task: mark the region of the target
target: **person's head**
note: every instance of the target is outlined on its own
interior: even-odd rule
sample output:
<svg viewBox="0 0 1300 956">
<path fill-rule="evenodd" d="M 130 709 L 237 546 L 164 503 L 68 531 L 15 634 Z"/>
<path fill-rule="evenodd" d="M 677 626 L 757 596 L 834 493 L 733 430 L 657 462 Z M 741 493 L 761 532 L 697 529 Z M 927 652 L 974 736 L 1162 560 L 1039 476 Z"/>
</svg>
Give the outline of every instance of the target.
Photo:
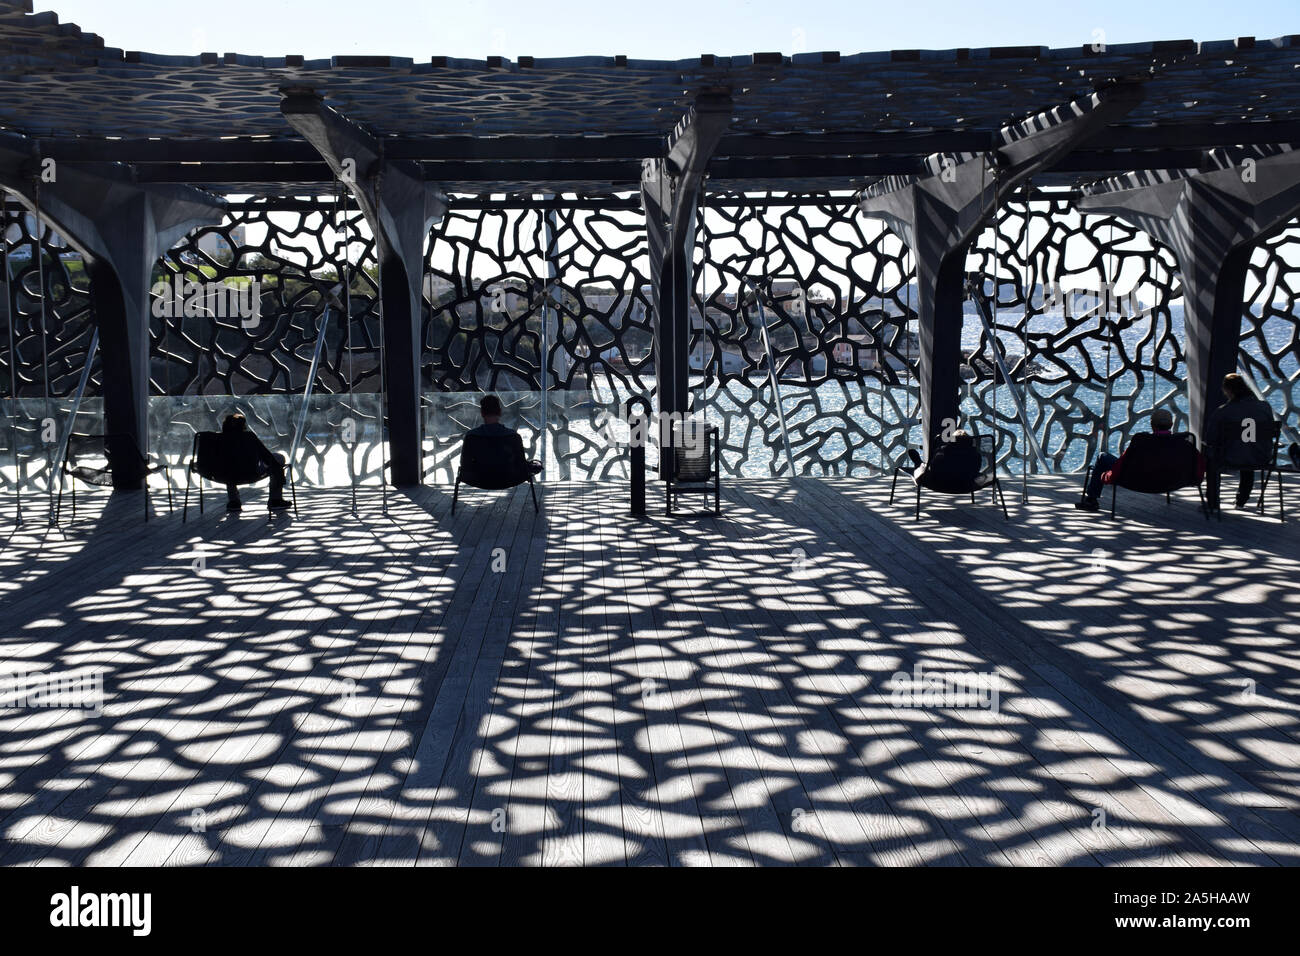
<svg viewBox="0 0 1300 956">
<path fill-rule="evenodd" d="M 241 432 L 247 430 L 247 424 L 245 416 L 241 413 L 236 412 L 227 416 L 223 422 L 223 433 Z"/>
<path fill-rule="evenodd" d="M 492 424 L 499 422 L 503 412 L 501 401 L 496 395 L 488 394 L 483 397 L 480 402 L 480 412 L 485 423 Z"/>
<path fill-rule="evenodd" d="M 1151 413 L 1150 421 L 1153 432 L 1167 432 L 1172 430 L 1174 420 L 1171 412 L 1163 407 L 1155 410 Z"/>
<path fill-rule="evenodd" d="M 1252 393 L 1244 377 L 1237 373 L 1230 373 L 1223 379 L 1222 388 L 1224 396 L 1231 401 L 1252 396 Z"/>
</svg>

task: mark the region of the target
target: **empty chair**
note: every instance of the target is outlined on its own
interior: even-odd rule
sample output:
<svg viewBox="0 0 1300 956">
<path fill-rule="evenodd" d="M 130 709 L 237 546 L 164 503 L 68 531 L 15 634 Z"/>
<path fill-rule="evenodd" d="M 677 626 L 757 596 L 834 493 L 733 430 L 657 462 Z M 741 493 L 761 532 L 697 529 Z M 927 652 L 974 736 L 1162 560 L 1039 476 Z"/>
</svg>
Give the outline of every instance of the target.
<svg viewBox="0 0 1300 956">
<path fill-rule="evenodd" d="M 709 496 L 713 498 L 712 512 L 720 515 L 720 449 L 718 432 L 716 426 L 700 423 L 684 425 L 675 424 L 670 432 L 670 453 L 668 457 L 668 472 L 665 483 L 667 514 L 673 514 L 675 498 L 683 494 L 699 493 L 704 495 L 707 509 Z"/>
<path fill-rule="evenodd" d="M 1295 461 L 1289 464 L 1279 461 L 1280 443 L 1283 426 L 1281 421 L 1271 420 L 1261 424 L 1255 443 L 1241 442 L 1238 429 L 1232 428 L 1238 442 L 1219 446 L 1224 448 L 1223 466 L 1229 469 L 1241 471 L 1256 471 L 1260 472 L 1258 512 L 1264 514 L 1267 486 L 1270 480 L 1276 480 L 1279 510 L 1279 520 L 1285 521 L 1285 507 L 1282 474 L 1298 471 Z"/>
<path fill-rule="evenodd" d="M 535 471 L 526 458 L 521 437 L 517 432 L 506 430 L 499 434 L 482 434 L 471 431 L 463 439 L 452 504 L 452 513 L 455 513 L 461 484 L 482 490 L 506 490 L 528 483 L 535 511 L 538 507 L 533 478 Z"/>
<path fill-rule="evenodd" d="M 264 458 L 259 455 L 258 450 L 249 440 L 250 432 L 216 432 L 196 432 L 187 473 L 186 493 L 183 511 L 183 521 L 187 520 L 189 491 L 194 475 L 198 475 L 200 514 L 204 510 L 203 484 L 205 480 L 227 487 L 249 484 L 271 477 L 271 470 Z M 291 475 L 289 482 L 293 499 L 293 508 L 296 517 L 296 488 Z M 273 510 L 277 503 L 275 494 L 268 494 L 268 511 Z"/>
<path fill-rule="evenodd" d="M 986 488 L 991 489 L 995 505 L 1000 505 L 1005 518 L 1009 518 L 996 468 L 993 435 L 972 436 L 959 429 L 950 441 L 936 443 L 929 462 L 922 465 L 918 453 L 909 450 L 913 466 L 899 465 L 894 469 L 889 501 L 891 505 L 894 501 L 897 479 L 900 473 L 909 474 L 915 485 L 915 508 L 914 519 L 919 519 L 922 488 L 936 493 L 952 495 L 969 495 L 973 504 L 976 492 Z"/>
<path fill-rule="evenodd" d="M 72 517 L 76 517 L 76 481 L 80 480 L 90 485 L 108 487 L 114 485 L 114 474 L 124 481 L 142 480 L 144 484 L 144 513 L 146 522 L 149 517 L 149 498 L 148 475 L 163 472 L 162 462 L 155 463 L 140 451 L 131 436 L 123 434 L 74 434 L 69 435 L 60 469 L 62 474 L 74 479 L 71 483 Z M 64 483 L 60 482 L 55 512 L 55 523 L 59 520 Z M 171 488 L 169 482 L 167 488 L 169 511 L 172 505 Z"/>
</svg>

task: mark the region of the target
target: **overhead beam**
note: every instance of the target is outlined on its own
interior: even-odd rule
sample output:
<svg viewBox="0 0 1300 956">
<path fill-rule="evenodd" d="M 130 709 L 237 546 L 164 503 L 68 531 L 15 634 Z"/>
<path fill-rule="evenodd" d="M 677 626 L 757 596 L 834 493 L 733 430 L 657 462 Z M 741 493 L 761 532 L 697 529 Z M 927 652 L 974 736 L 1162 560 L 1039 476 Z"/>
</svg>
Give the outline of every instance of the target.
<svg viewBox="0 0 1300 956">
<path fill-rule="evenodd" d="M 352 192 L 376 239 L 384 338 L 385 404 L 389 439 L 390 481 L 399 486 L 419 485 L 422 481 L 421 372 L 421 314 L 424 242 L 432 226 L 446 213 L 446 199 L 436 187 L 426 182 L 418 165 L 386 158 L 384 143 L 328 106 L 316 94 L 290 93 L 281 100 L 281 113 L 325 161 L 332 173 Z"/>
<path fill-rule="evenodd" d="M 1218 404 L 1221 379 L 1238 367 L 1242 319 L 1245 311 L 1244 290 L 1251 253 L 1259 241 L 1300 215 L 1300 153 L 1287 147 L 1253 147 L 1249 149 L 1214 151 L 1207 169 L 1174 169 L 1157 172 L 1137 172 L 1086 186 L 1076 205 L 1085 212 L 1113 214 L 1136 225 L 1170 248 L 1179 264 L 1184 302 L 1184 345 L 1191 431 L 1205 442 L 1209 415 Z"/>
<path fill-rule="evenodd" d="M 421 175 L 430 182 L 492 184 L 522 182 L 553 183 L 576 182 L 622 183 L 633 189 L 641 180 L 641 161 L 459 161 L 419 163 Z M 713 179 L 736 181 L 813 180 L 861 180 L 892 175 L 913 175 L 921 170 L 921 161 L 907 156 L 883 157 L 811 157 L 800 159 L 712 159 L 706 173 Z M 138 182 L 193 184 L 318 184 L 334 182 L 334 171 L 324 162 L 306 163 L 248 163 L 150 164 L 138 168 Z M 1147 153 L 1084 150 L 1065 156 L 1052 168 L 1052 172 L 1100 175 L 1144 168 L 1199 167 L 1208 155 L 1197 150 L 1164 150 Z"/>
<path fill-rule="evenodd" d="M 383 137 L 387 159 L 417 161 L 640 160 L 659 151 L 663 139 L 652 136 L 543 136 L 507 135 L 499 136 Z M 62 162 L 120 162 L 133 164 L 316 163 L 320 158 L 310 145 L 299 140 L 258 138 L 202 139 L 107 139 L 53 137 L 40 140 L 41 154 Z M 986 148 L 996 129 L 872 132 L 856 134 L 724 135 L 714 153 L 715 159 L 891 156 L 916 157 L 945 152 L 977 152 Z M 1151 126 L 1118 126 L 1099 131 L 1089 143 L 1089 152 L 1186 149 L 1205 150 L 1224 147 L 1300 142 L 1300 120 L 1222 123 L 1169 123 Z"/>
</svg>

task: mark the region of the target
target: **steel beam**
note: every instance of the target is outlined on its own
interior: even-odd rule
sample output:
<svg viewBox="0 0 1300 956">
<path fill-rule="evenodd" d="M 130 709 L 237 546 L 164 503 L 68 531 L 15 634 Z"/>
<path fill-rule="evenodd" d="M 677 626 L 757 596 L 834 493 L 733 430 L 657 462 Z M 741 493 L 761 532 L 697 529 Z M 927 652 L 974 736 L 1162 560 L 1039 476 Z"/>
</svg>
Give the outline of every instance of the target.
<svg viewBox="0 0 1300 956">
<path fill-rule="evenodd" d="M 400 486 L 420 485 L 423 476 L 421 437 L 421 313 L 424 242 L 433 224 L 446 213 L 446 199 L 437 188 L 425 182 L 417 165 L 386 158 L 384 143 L 328 106 L 316 94 L 290 93 L 281 102 L 281 113 L 319 154 L 336 177 L 351 190 L 377 241 L 384 340 L 384 362 L 391 483 Z"/>
<path fill-rule="evenodd" d="M 225 209 L 224 199 L 181 185 L 137 185 L 129 168 L 116 164 L 42 163 L 35 141 L 12 134 L 0 134 L 0 184 L 83 255 L 90 280 L 92 312 L 100 333 L 106 432 L 130 436 L 142 453 L 148 453 L 150 279 L 157 260 L 193 229 L 221 222 Z M 114 488 L 139 489 L 144 476 L 138 469 L 118 469 L 113 472 Z"/>
<path fill-rule="evenodd" d="M 710 159 L 730 121 L 733 101 L 725 95 L 701 96 L 670 136 L 664 156 L 647 158 L 642 166 L 641 193 L 647 231 L 652 300 L 655 320 L 654 341 L 658 404 L 661 415 L 661 479 L 668 477 L 668 415 L 681 415 L 690 411 L 689 366 L 690 311 L 696 204 Z"/>
<path fill-rule="evenodd" d="M 920 405 L 927 461 L 934 438 L 958 424 L 965 259 L 967 246 L 1006 197 L 1034 173 L 1046 169 L 1137 105 L 1142 95 L 1138 86 L 1118 85 L 1003 128 L 985 152 L 935 155 L 925 158 L 926 175 L 911 177 L 888 177 L 861 191 L 859 206 L 864 215 L 883 220 L 913 251 L 918 295 Z"/>
<path fill-rule="evenodd" d="M 422 162 L 445 161 L 639 160 L 658 151 L 663 141 L 657 137 L 634 135 L 588 136 L 541 136 L 519 135 L 481 136 L 452 135 L 432 137 L 383 137 L 386 158 Z M 224 139 L 103 139 L 88 137 L 53 137 L 40 140 L 41 155 L 63 162 L 122 162 L 143 166 L 153 164 L 316 163 L 320 156 L 302 140 L 245 137 Z M 986 148 L 996 129 L 762 135 L 734 133 L 723 136 L 714 153 L 715 159 L 891 156 L 921 158 L 934 153 L 978 152 Z M 1203 151 L 1227 147 L 1300 142 L 1300 120 L 1272 120 L 1228 123 L 1166 123 L 1143 126 L 1117 126 L 1098 132 L 1082 155 L 1182 149 Z"/>
</svg>

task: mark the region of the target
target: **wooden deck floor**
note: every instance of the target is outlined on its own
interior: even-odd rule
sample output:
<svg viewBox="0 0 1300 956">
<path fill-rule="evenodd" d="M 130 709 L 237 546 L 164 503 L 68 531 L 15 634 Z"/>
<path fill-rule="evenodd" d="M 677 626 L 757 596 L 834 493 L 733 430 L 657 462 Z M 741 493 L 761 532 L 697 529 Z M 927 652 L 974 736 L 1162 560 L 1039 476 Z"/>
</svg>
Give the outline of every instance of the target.
<svg viewBox="0 0 1300 956">
<path fill-rule="evenodd" d="M 1239 513 L 1206 523 L 1191 499 L 1120 498 L 1127 524 L 1069 510 L 1074 480 L 1040 479 L 1023 506 L 1013 484 L 1011 522 L 990 506 L 934 499 L 920 523 L 875 480 L 748 481 L 726 488 L 723 516 L 667 520 L 657 499 L 644 523 L 629 521 L 623 487 L 561 483 L 544 488 L 538 517 L 525 495 L 475 494 L 451 517 L 446 490 L 391 495 L 387 519 L 370 491 L 353 518 L 342 492 L 301 492 L 301 517 L 267 521 L 256 492 L 242 515 L 141 521 L 139 496 L 95 497 L 65 531 L 47 531 L 37 503 L 0 551 L 0 671 L 102 669 L 107 702 L 101 715 L 69 708 L 0 708 L 0 864 L 716 864 L 1294 864 L 1300 861 L 1300 546 L 1296 525 Z M 895 706 L 890 676 L 918 666 L 998 675 L 998 708 Z"/>
</svg>

